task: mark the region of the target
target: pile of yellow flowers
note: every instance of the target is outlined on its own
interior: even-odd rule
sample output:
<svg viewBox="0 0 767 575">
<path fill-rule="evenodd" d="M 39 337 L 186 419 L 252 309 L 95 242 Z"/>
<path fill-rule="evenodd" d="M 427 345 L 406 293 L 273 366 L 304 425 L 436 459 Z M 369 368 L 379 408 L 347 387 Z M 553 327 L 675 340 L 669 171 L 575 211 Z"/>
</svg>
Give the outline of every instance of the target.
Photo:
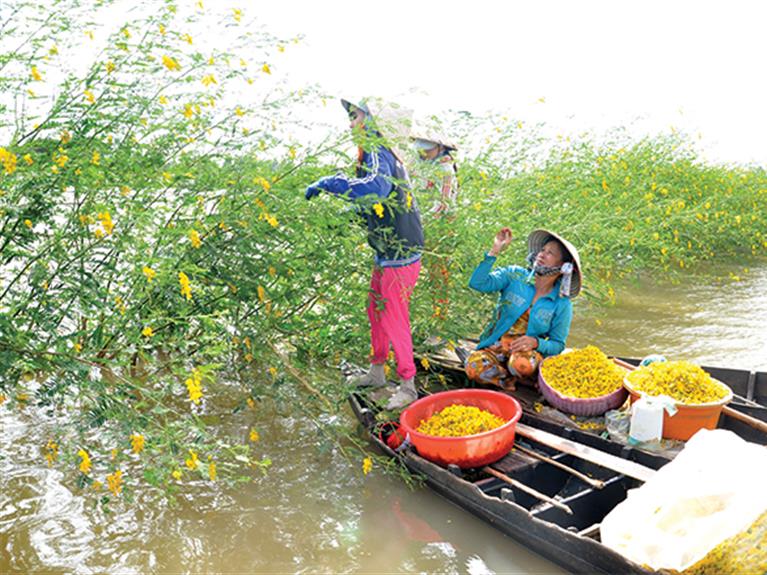
<svg viewBox="0 0 767 575">
<path fill-rule="evenodd" d="M 547 384 L 564 396 L 583 399 L 603 396 L 611 393 L 622 387 L 625 371 L 613 362 L 597 347 L 590 345 L 580 349 L 576 349 L 563 354 L 547 358 L 543 364 L 541 370 Z"/>
<path fill-rule="evenodd" d="M 418 432 L 427 435 L 441 437 L 460 437 L 478 434 L 500 427 L 507 422 L 503 419 L 487 411 L 473 406 L 454 404 L 445 408 L 422 421 L 417 428 Z"/>
<path fill-rule="evenodd" d="M 669 361 L 665 362 L 655 362 L 637 369 L 628 375 L 629 383 L 634 390 L 642 392 L 652 396 L 666 395 L 681 403 L 690 405 L 714 402 L 723 399 L 729 395 L 730 391 L 725 385 L 715 380 L 711 376 L 698 366 L 686 361 Z"/>
</svg>

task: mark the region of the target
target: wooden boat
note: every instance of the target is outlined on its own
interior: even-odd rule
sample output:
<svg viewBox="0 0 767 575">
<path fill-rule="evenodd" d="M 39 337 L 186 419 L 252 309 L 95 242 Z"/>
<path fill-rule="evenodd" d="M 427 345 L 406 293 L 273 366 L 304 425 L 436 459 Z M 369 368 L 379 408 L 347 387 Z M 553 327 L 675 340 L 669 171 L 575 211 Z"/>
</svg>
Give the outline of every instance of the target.
<svg viewBox="0 0 767 575">
<path fill-rule="evenodd" d="M 397 459 L 411 472 L 423 478 L 428 486 L 447 499 L 488 522 L 530 549 L 573 573 L 654 573 L 627 559 L 601 543 L 599 528 L 601 521 L 615 506 L 626 498 L 627 492 L 643 482 L 630 474 L 588 461 L 573 453 L 589 449 L 618 458 L 651 473 L 670 461 L 668 455 L 641 450 L 605 438 L 589 429 L 583 429 L 573 420 L 571 425 L 537 412 L 533 406 L 541 400 L 534 390 L 519 389 L 513 394 L 524 407 L 520 425 L 535 431 L 525 438 L 518 433 L 514 448 L 503 459 L 481 469 L 462 470 L 455 466 L 442 467 L 423 458 L 411 447 L 392 449 L 386 443 L 386 425 L 381 423 L 376 405 L 363 393 L 353 393 L 349 399 L 352 409 L 369 434 L 370 439 L 384 454 Z M 767 421 L 767 374 L 728 369 L 705 368 L 715 377 L 730 385 L 740 398 L 734 407 L 759 421 Z M 719 426 L 733 430 L 749 440 L 767 444 L 767 434 L 736 418 L 723 416 Z M 555 443 L 530 439 L 542 431 L 562 442 L 575 442 L 581 447 L 569 454 L 550 446 Z M 439 370 L 460 380 L 462 368 L 430 355 L 430 370 Z"/>
</svg>

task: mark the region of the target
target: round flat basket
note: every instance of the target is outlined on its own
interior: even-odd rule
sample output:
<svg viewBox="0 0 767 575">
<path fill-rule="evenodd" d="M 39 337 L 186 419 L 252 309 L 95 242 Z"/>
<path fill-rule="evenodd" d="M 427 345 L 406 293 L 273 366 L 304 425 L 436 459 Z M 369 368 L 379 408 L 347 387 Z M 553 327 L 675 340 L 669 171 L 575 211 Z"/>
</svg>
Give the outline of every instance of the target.
<svg viewBox="0 0 767 575">
<path fill-rule="evenodd" d="M 539 371 L 538 381 L 540 392 L 549 404 L 563 412 L 575 415 L 589 417 L 602 415 L 609 410 L 618 408 L 625 402 L 628 396 L 627 391 L 623 386 L 608 394 L 592 398 L 576 398 L 563 395 L 547 383 L 543 374 L 543 366 L 546 360 L 544 360 Z"/>
</svg>

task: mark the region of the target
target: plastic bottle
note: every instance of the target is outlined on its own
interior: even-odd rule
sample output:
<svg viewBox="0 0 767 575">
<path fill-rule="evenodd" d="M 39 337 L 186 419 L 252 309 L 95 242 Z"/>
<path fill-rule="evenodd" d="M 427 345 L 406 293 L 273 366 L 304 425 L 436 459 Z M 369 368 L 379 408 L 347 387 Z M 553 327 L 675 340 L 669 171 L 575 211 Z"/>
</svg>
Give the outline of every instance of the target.
<svg viewBox="0 0 767 575">
<path fill-rule="evenodd" d="M 663 427 L 663 416 L 664 406 L 663 402 L 655 401 L 653 397 L 643 396 L 633 404 L 629 432 L 629 443 L 641 443 L 661 440 Z"/>
</svg>

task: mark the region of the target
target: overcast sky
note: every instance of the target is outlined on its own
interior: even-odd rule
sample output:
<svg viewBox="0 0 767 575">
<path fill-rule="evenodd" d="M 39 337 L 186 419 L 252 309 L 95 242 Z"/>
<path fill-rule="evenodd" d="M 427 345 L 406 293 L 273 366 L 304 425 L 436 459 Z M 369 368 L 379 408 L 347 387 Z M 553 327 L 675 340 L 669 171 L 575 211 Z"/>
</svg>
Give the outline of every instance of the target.
<svg viewBox="0 0 767 575">
<path fill-rule="evenodd" d="M 765 64 L 767 53 L 767 3 L 755 2 L 557 0 L 440 2 L 428 0 L 361 1 L 325 0 L 318 2 L 282 0 L 265 2 L 234 3 L 275 33 L 286 36 L 303 35 L 305 39 L 278 63 L 277 71 L 289 74 L 294 82 L 319 83 L 330 92 L 358 97 L 369 93 L 397 99 L 424 114 L 450 108 L 480 112 L 490 109 L 507 111 L 512 117 L 531 122 L 545 121 L 554 131 L 575 134 L 585 129 L 599 130 L 626 125 L 636 134 L 666 132 L 673 126 L 699 138 L 706 156 L 713 160 L 767 165 L 767 128 Z M 340 112 L 339 125 L 346 120 Z"/>
</svg>

